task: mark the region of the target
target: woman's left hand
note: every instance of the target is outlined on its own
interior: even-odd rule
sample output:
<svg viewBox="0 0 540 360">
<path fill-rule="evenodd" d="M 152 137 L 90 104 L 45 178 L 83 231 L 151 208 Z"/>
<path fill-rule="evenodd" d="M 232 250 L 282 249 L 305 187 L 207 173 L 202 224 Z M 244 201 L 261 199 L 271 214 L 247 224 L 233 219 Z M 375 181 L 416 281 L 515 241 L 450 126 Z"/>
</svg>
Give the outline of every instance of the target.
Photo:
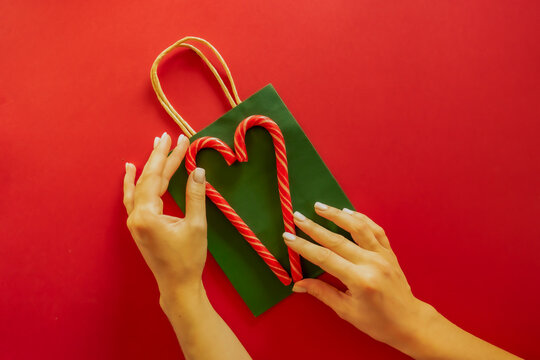
<svg viewBox="0 0 540 360">
<path fill-rule="evenodd" d="M 136 170 L 133 164 L 127 163 L 124 181 L 124 204 L 128 214 L 127 225 L 142 255 L 156 278 L 160 290 L 162 306 L 165 299 L 182 293 L 183 298 L 200 295 L 204 290 L 201 277 L 207 253 L 205 194 L 205 170 L 199 167 L 189 175 L 186 190 L 186 209 L 184 218 L 178 218 L 163 214 L 163 203 L 161 197 L 167 189 L 170 179 L 179 166 L 189 146 L 189 140 L 181 134 L 176 146 L 168 156 L 171 145 L 171 137 L 165 133 L 154 141 L 154 148 L 136 184 L 135 177 Z"/>
</svg>

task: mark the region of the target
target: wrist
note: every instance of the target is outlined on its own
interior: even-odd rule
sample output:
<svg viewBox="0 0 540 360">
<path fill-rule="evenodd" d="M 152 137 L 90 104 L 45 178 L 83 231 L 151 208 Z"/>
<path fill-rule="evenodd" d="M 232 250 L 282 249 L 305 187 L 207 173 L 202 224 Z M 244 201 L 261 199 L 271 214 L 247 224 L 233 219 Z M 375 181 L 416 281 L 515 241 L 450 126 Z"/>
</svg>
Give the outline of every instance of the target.
<svg viewBox="0 0 540 360">
<path fill-rule="evenodd" d="M 444 321 L 447 321 L 434 307 L 427 303 L 421 301 L 417 311 L 416 316 L 411 325 L 407 334 L 399 344 L 395 348 L 416 359 L 423 359 L 437 353 L 436 348 L 438 347 L 437 343 L 438 339 L 441 335 L 439 331 Z"/>
<path fill-rule="evenodd" d="M 162 309 L 167 316 L 169 316 L 173 313 L 181 313 L 185 315 L 195 312 L 203 306 L 209 303 L 202 281 L 201 281 L 190 284 L 172 287 L 170 286 L 160 286 L 160 297 L 159 302 Z"/>
</svg>

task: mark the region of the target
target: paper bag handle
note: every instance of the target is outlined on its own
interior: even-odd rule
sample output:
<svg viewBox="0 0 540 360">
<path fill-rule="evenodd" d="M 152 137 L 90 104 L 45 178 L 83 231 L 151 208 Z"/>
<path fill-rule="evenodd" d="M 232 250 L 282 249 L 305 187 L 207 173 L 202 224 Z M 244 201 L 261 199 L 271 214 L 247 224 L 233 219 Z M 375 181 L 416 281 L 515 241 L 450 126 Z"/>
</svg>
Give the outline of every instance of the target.
<svg viewBox="0 0 540 360">
<path fill-rule="evenodd" d="M 167 112 L 180 127 L 184 134 L 189 138 L 196 133 L 186 120 L 175 110 L 163 92 L 157 73 L 157 69 L 160 62 L 166 55 L 176 48 L 183 47 L 193 50 L 206 64 L 215 77 L 229 102 L 233 108 L 241 103 L 230 71 L 226 63 L 221 55 L 214 46 L 204 39 L 192 36 L 188 36 L 176 42 L 161 52 L 157 57 L 151 67 L 150 76 L 153 88 L 161 104 Z M 233 97 L 216 69 L 204 54 L 196 47 L 186 42 L 191 40 L 199 42 L 207 46 L 216 56 L 225 71 L 233 93 Z"/>
</svg>

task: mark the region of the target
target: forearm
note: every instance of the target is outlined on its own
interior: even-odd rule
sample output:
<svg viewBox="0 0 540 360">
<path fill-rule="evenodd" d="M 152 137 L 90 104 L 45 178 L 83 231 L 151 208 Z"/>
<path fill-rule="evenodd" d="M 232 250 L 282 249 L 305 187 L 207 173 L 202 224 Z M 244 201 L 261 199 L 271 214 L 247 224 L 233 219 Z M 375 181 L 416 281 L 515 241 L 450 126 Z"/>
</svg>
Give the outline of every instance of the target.
<svg viewBox="0 0 540 360">
<path fill-rule="evenodd" d="M 471 359 L 490 359 L 494 360 L 519 359 L 519 358 L 463 330 L 445 318 L 431 306 L 427 304 L 422 312 L 421 317 L 410 338 L 401 343 L 397 344 L 396 348 L 416 359 L 422 360 Z"/>
<path fill-rule="evenodd" d="M 191 292 L 187 295 L 177 291 L 172 293 L 162 294 L 160 301 L 161 306 L 172 325 L 185 356 L 187 360 L 212 359 L 251 359 L 246 350 L 232 331 L 212 307 L 201 283 L 200 290 Z"/>
</svg>

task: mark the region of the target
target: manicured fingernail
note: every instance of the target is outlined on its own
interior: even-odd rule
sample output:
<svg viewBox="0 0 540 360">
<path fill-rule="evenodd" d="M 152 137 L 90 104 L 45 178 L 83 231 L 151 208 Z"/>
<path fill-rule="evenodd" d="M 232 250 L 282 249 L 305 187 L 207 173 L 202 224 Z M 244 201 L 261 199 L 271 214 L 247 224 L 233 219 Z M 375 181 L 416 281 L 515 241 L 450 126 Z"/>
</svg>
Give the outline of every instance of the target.
<svg viewBox="0 0 540 360">
<path fill-rule="evenodd" d="M 348 214 L 353 215 L 354 213 L 353 211 L 347 208 L 343 208 L 342 211 Z"/>
<path fill-rule="evenodd" d="M 296 238 L 297 237 L 293 234 L 289 232 L 284 232 L 283 234 L 283 238 L 287 241 L 294 241 Z"/>
<path fill-rule="evenodd" d="M 205 169 L 197 167 L 194 171 L 194 181 L 197 183 L 203 184 L 205 181 Z"/>
<path fill-rule="evenodd" d="M 307 291 L 307 289 L 300 286 L 296 284 L 295 283 L 292 289 L 293 292 L 300 293 L 306 293 Z"/>
<path fill-rule="evenodd" d="M 164 132 L 161 137 L 161 139 L 163 139 L 167 136 L 168 136 L 167 132 Z"/>
<path fill-rule="evenodd" d="M 177 145 L 181 145 L 180 144 L 183 140 L 185 137 L 182 133 L 178 138 Z"/>
<path fill-rule="evenodd" d="M 328 208 L 328 206 L 327 205 L 320 202 L 316 202 L 314 206 L 315 206 L 316 209 L 323 210 L 327 210 Z"/>
<path fill-rule="evenodd" d="M 160 139 L 159 137 L 155 137 L 154 142 L 154 148 L 157 146 L 160 140 Z"/>
<path fill-rule="evenodd" d="M 303 221 L 307 218 L 304 215 L 297 211 L 295 213 L 294 211 L 294 215 L 293 213 L 295 219 L 299 221 Z"/>
</svg>

